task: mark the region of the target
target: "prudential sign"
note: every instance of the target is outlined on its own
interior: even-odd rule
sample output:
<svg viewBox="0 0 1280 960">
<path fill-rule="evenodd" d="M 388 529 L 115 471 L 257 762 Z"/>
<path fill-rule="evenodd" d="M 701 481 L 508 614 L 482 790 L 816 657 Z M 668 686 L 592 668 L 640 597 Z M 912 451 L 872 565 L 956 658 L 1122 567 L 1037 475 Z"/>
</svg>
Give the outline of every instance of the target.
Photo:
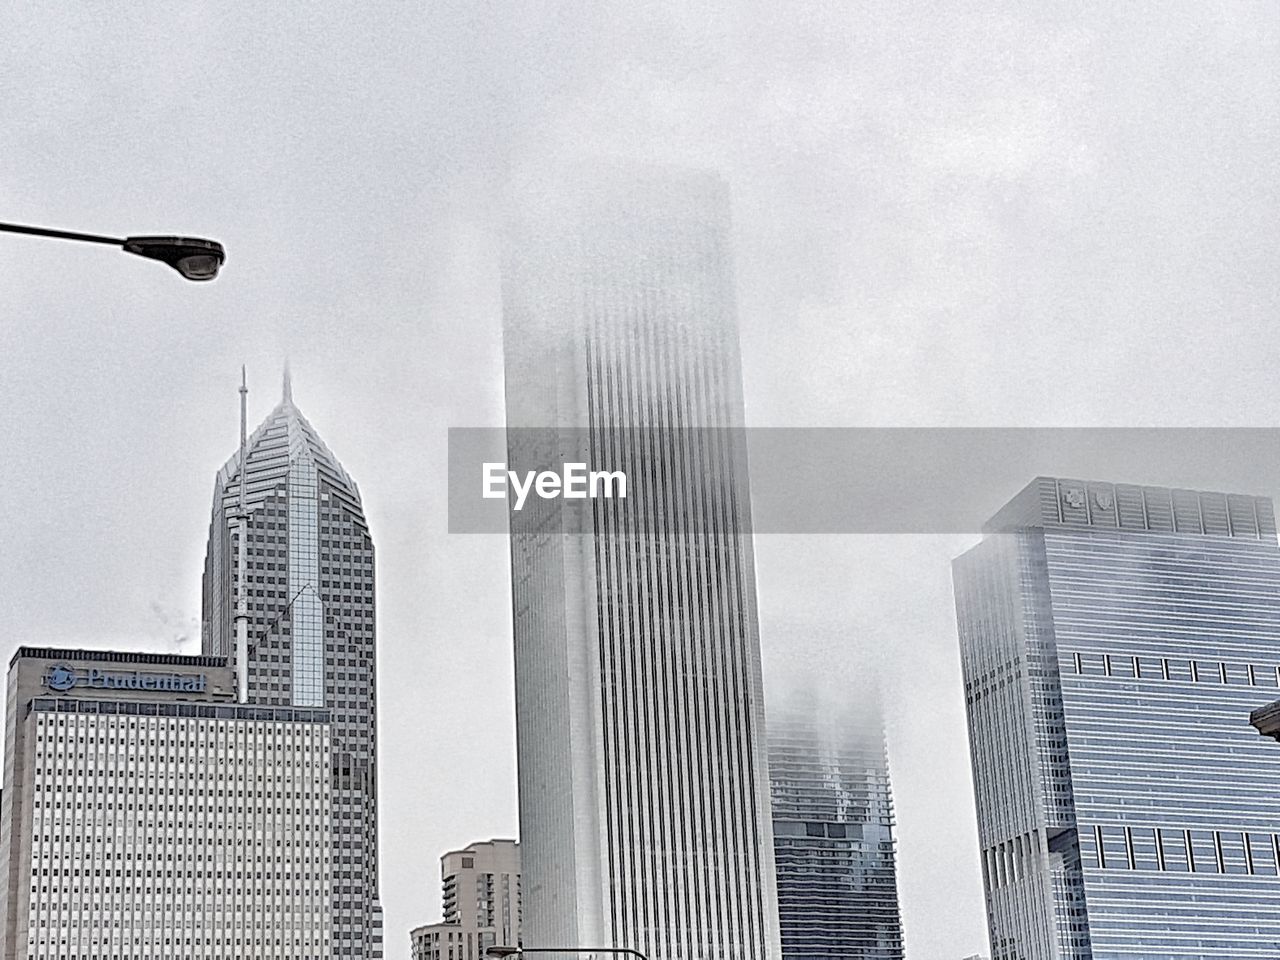
<svg viewBox="0 0 1280 960">
<path fill-rule="evenodd" d="M 205 674 L 143 673 L 135 671 L 125 672 L 114 672 L 94 669 L 78 672 L 65 665 L 59 665 L 51 668 L 44 678 L 45 687 L 54 692 L 68 692 L 77 688 L 112 690 L 131 690 L 200 693 L 206 691 L 207 681 Z"/>
</svg>

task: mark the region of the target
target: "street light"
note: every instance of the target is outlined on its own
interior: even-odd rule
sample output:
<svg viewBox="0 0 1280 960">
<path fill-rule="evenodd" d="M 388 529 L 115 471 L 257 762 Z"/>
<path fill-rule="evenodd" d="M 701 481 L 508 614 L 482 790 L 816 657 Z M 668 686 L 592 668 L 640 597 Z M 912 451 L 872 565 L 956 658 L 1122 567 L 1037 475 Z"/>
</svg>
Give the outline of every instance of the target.
<svg viewBox="0 0 1280 960">
<path fill-rule="evenodd" d="M 138 236 L 124 239 L 14 224 L 0 223 L 0 232 L 6 232 L 119 246 L 126 252 L 168 264 L 189 281 L 206 281 L 214 279 L 225 260 L 225 251 L 220 243 L 208 239 L 171 236 Z"/>
<path fill-rule="evenodd" d="M 525 953 L 567 953 L 586 954 L 605 953 L 627 955 L 635 957 L 641 960 L 648 960 L 645 954 L 637 950 L 623 947 L 580 947 L 576 948 L 562 947 L 519 947 L 507 945 L 493 945 L 486 948 L 486 955 L 496 959 L 518 956 Z"/>
</svg>

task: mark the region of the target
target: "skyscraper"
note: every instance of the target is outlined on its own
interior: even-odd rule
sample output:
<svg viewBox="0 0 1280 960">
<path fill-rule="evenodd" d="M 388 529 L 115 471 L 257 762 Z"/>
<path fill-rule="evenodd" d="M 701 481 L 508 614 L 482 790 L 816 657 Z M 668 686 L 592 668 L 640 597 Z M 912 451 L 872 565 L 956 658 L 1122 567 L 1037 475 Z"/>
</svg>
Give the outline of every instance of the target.
<svg viewBox="0 0 1280 960">
<path fill-rule="evenodd" d="M 517 946 L 520 942 L 521 888 L 520 846 L 514 840 L 492 840 L 474 843 L 461 850 L 448 852 L 441 859 L 443 922 L 417 927 L 410 934 L 412 960 L 485 960 L 485 949 L 495 944 Z"/>
<path fill-rule="evenodd" d="M 904 948 L 896 880 L 892 801 L 882 722 L 875 697 L 855 696 L 837 705 L 817 697 L 793 697 L 768 712 L 769 761 L 782 954 L 784 960 L 903 960 Z"/>
<path fill-rule="evenodd" d="M 283 707 L 325 707 L 330 713 L 332 766 L 333 957 L 373 960 L 382 956 L 382 918 L 379 897 L 376 739 L 374 551 L 358 488 L 295 405 L 287 372 L 281 401 L 248 439 L 246 480 L 248 601 L 250 646 L 247 671 L 249 703 Z M 240 460 L 237 452 L 217 474 L 204 576 L 203 651 L 207 655 L 231 658 L 234 650 L 234 579 L 237 544 L 236 521 Z"/>
<path fill-rule="evenodd" d="M 1280 940 L 1280 770 L 1269 744 L 1248 725 L 1249 712 L 1280 683 L 1280 560 L 1272 503 L 1259 497 L 1040 477 L 995 515 L 982 542 L 954 562 L 954 579 L 982 860 L 993 960 L 1136 960 L 1140 958 L 1219 960 L 1273 955 Z"/>
<path fill-rule="evenodd" d="M 556 446 L 559 429 L 584 428 L 602 468 L 630 470 L 628 498 L 574 514 L 550 500 L 511 514 L 517 729 L 525 941 L 528 945 L 616 945 L 640 949 L 654 960 L 731 957 L 740 960 L 779 956 L 749 500 L 741 449 L 732 430 L 699 432 L 694 427 L 740 428 L 743 410 L 728 232 L 728 193 L 719 179 L 699 172 L 599 169 L 577 172 L 571 188 L 524 185 L 508 237 L 504 266 L 504 346 L 510 466 L 528 463 L 529 448 Z M 543 441 L 530 442 L 524 428 L 543 428 Z"/>
</svg>

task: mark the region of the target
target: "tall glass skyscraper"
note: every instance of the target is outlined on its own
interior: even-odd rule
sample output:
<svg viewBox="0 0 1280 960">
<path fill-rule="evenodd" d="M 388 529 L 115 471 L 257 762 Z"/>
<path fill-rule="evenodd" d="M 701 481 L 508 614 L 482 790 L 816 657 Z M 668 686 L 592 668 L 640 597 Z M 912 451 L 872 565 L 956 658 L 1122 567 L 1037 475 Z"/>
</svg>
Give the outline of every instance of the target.
<svg viewBox="0 0 1280 960">
<path fill-rule="evenodd" d="M 994 516 L 981 543 L 954 562 L 954 579 L 983 868 L 993 959 L 1227 960 L 1280 956 L 1280 768 L 1271 745 L 1248 725 L 1249 712 L 1280 683 L 1280 560 L 1272 503 L 1259 497 L 1041 477 Z"/>
<path fill-rule="evenodd" d="M 247 441 L 246 503 L 249 514 L 246 545 L 250 650 L 247 669 L 249 702 L 280 707 L 325 707 L 330 711 L 332 764 L 333 957 L 372 960 L 382 957 L 382 916 L 379 898 L 376 745 L 374 551 L 357 486 L 296 407 L 287 373 L 281 401 Z M 234 654 L 235 570 L 238 541 L 235 522 L 241 465 L 238 452 L 217 474 L 204 574 L 203 653 L 231 659 Z"/>
<path fill-rule="evenodd" d="M 784 960 L 903 960 L 904 948 L 896 880 L 892 801 L 882 721 L 875 697 L 860 697 L 835 705 L 813 696 L 796 697 L 768 710 L 768 732 L 772 811 L 782 952 Z"/>
<path fill-rule="evenodd" d="M 597 466 L 631 471 L 628 498 L 572 516 L 554 500 L 510 514 L 525 944 L 629 946 L 656 960 L 775 960 L 779 952 L 749 500 L 742 454 L 730 431 L 696 433 L 691 427 L 741 427 L 743 413 L 725 186 L 714 176 L 681 170 L 579 170 L 565 191 L 533 182 L 518 196 L 504 262 L 504 342 L 508 426 L 536 428 L 553 444 L 557 428 L 586 428 Z M 510 467 L 528 460 L 515 431 L 509 442 Z"/>
</svg>

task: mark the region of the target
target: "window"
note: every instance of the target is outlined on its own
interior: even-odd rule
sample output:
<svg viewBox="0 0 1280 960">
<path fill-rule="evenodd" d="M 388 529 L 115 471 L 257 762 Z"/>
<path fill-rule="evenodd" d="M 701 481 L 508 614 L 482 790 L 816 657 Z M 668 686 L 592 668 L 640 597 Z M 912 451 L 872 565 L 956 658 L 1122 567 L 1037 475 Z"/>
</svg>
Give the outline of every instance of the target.
<svg viewBox="0 0 1280 960">
<path fill-rule="evenodd" d="M 1157 680 L 1164 679 L 1164 667 L 1162 659 L 1151 657 L 1138 657 L 1138 674 L 1139 678 Z"/>
</svg>

